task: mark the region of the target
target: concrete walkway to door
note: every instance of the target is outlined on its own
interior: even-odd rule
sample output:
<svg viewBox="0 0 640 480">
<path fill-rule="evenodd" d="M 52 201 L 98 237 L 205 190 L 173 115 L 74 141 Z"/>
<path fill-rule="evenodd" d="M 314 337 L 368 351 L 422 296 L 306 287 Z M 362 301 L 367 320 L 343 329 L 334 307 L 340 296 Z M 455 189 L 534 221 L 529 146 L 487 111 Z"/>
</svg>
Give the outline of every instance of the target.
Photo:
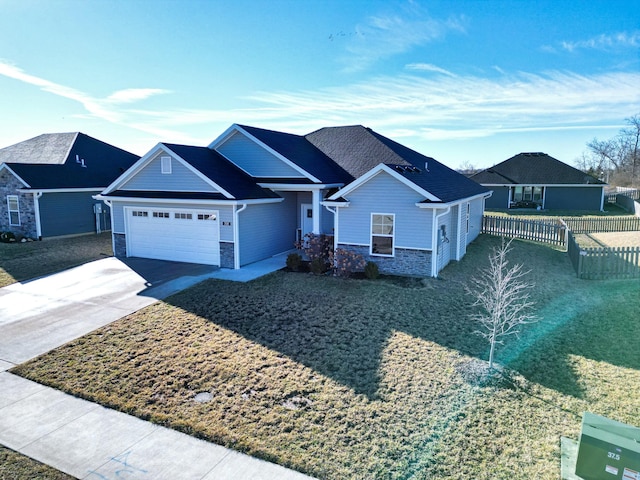
<svg viewBox="0 0 640 480">
<path fill-rule="evenodd" d="M 108 258 L 40 279 L 0 289 L 0 444 L 24 454 L 78 478 L 87 479 L 217 479 L 270 479 L 299 480 L 311 478 L 302 474 L 139 419 L 72 396 L 11 374 L 8 369 L 154 302 L 158 299 L 206 279 L 228 272 L 205 266 L 129 258 L 126 263 L 114 258 Z M 279 264 L 266 262 L 262 267 L 254 266 L 254 275 L 269 273 Z M 247 281 L 246 275 L 237 280 Z"/>
</svg>

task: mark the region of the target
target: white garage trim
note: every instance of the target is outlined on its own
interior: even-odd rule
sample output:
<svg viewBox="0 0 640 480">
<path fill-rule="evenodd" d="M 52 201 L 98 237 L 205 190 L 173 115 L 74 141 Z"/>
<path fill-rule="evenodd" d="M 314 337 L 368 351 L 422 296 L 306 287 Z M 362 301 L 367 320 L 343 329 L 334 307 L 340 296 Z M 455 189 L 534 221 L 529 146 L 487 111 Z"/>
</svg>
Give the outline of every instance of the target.
<svg viewBox="0 0 640 480">
<path fill-rule="evenodd" d="M 164 260 L 215 265 L 220 265 L 220 218 L 218 210 L 206 209 L 169 208 L 160 206 L 149 207 L 142 206 L 124 206 L 126 249 L 128 257 L 140 257 Z"/>
</svg>

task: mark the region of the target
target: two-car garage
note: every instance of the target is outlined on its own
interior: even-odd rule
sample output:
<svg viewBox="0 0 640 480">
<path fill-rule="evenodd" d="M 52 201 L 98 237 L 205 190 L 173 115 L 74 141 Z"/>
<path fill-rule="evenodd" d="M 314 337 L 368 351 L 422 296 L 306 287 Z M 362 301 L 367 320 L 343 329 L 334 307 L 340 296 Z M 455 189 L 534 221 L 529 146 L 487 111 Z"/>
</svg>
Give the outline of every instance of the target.
<svg viewBox="0 0 640 480">
<path fill-rule="evenodd" d="M 215 265 L 220 265 L 220 239 L 219 216 L 218 211 L 209 210 L 189 209 L 126 207 L 125 211 L 126 227 L 127 256 Z"/>
</svg>

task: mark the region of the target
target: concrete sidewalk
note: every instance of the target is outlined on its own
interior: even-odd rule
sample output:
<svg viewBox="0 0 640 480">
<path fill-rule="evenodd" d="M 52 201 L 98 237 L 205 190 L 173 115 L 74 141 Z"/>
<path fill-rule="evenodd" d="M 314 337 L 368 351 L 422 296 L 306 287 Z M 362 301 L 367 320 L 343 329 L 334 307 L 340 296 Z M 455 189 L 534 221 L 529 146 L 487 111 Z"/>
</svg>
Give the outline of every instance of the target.
<svg viewBox="0 0 640 480">
<path fill-rule="evenodd" d="M 142 420 L 60 392 L 6 372 L 0 372 L 0 443 L 14 450 L 80 479 L 146 479 L 153 480 L 200 479 L 204 480 L 243 479 L 265 479 L 299 480 L 311 478 L 302 474 Z"/>
<path fill-rule="evenodd" d="M 285 265 L 285 256 L 280 256 L 247 266 L 240 270 L 226 270 L 203 266 L 139 259 L 104 259 L 39 279 L 0 289 L 0 444 L 81 479 L 146 479 L 150 480 L 215 479 L 309 479 L 305 475 L 139 419 L 66 394 L 11 374 L 6 370 L 203 280 L 210 278 L 246 282 L 280 269 Z"/>
</svg>

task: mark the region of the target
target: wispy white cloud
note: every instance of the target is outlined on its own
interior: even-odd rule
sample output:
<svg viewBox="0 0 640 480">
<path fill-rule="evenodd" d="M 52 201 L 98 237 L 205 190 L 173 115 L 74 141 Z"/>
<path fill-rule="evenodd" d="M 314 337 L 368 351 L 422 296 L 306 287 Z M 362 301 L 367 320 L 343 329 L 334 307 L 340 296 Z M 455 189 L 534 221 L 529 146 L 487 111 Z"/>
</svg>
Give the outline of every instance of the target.
<svg viewBox="0 0 640 480">
<path fill-rule="evenodd" d="M 574 41 L 566 41 L 561 43 L 562 48 L 570 52 L 580 49 L 613 50 L 619 48 L 636 48 L 640 47 L 640 29 L 632 32 L 621 32 L 613 34 L 602 34 L 586 40 Z"/>
<path fill-rule="evenodd" d="M 356 35 L 350 36 L 346 47 L 347 55 L 341 59 L 345 66 L 345 71 L 355 72 L 364 70 L 378 61 L 407 51 L 413 48 L 442 38 L 451 32 L 465 32 L 465 18 L 461 16 L 444 19 L 437 19 L 430 16 L 426 10 L 415 2 L 409 2 L 401 8 L 390 14 L 381 14 L 369 17 L 355 28 Z"/>
<path fill-rule="evenodd" d="M 508 132 L 539 131 L 560 131 L 574 129 L 588 129 L 611 124 L 640 111 L 640 73 L 614 73 L 586 75 L 555 71 L 538 74 L 523 72 L 511 74 L 505 72 L 497 78 L 448 74 L 430 77 L 405 74 L 397 77 L 381 76 L 365 82 L 316 90 L 258 92 L 239 100 L 249 107 L 233 109 L 159 109 L 134 107 L 129 103 L 168 91 L 153 89 L 128 89 L 117 92 L 104 99 L 96 98 L 87 93 L 31 75 L 5 62 L 0 61 L 0 74 L 34 86 L 55 95 L 75 101 L 83 106 L 88 117 L 97 118 L 153 135 L 159 141 L 205 144 L 232 122 L 243 123 L 296 133 L 304 133 L 329 125 L 365 124 L 386 134 L 417 139 L 444 140 L 486 137 Z"/>
<path fill-rule="evenodd" d="M 492 79 L 469 76 L 425 78 L 408 75 L 398 77 L 380 77 L 370 82 L 306 92 L 265 92 L 251 99 L 266 107 L 256 112 L 261 120 L 272 125 L 296 125 L 300 131 L 306 131 L 329 124 L 365 123 L 371 127 L 429 139 L 471 138 L 492 135 L 516 129 L 564 129 L 571 127 L 617 122 L 640 109 L 640 73 L 617 73 L 586 76 L 565 72 L 549 72 L 545 74 L 521 73 Z"/>
<path fill-rule="evenodd" d="M 9 62 L 0 59 L 0 75 L 20 81 L 37 87 L 46 92 L 80 103 L 84 108 L 87 116 L 101 119 L 114 124 L 126 124 L 130 125 L 128 112 L 120 108 L 120 104 L 136 102 L 158 94 L 169 93 L 165 90 L 155 89 L 127 89 L 116 92 L 106 98 L 98 98 L 74 88 L 66 86 L 29 74 Z M 167 131 L 157 130 L 151 126 L 139 125 L 134 127 L 151 134 L 168 133 Z"/>
<path fill-rule="evenodd" d="M 133 88 L 117 91 L 106 98 L 107 102 L 116 104 L 127 103 L 131 103 L 146 99 L 152 96 L 170 93 L 168 90 L 147 88 Z"/>
<path fill-rule="evenodd" d="M 453 77 L 457 77 L 455 74 L 447 70 L 432 64 L 426 63 L 413 63 L 405 65 L 405 70 L 416 71 L 425 71 L 437 73 Z"/>
</svg>

